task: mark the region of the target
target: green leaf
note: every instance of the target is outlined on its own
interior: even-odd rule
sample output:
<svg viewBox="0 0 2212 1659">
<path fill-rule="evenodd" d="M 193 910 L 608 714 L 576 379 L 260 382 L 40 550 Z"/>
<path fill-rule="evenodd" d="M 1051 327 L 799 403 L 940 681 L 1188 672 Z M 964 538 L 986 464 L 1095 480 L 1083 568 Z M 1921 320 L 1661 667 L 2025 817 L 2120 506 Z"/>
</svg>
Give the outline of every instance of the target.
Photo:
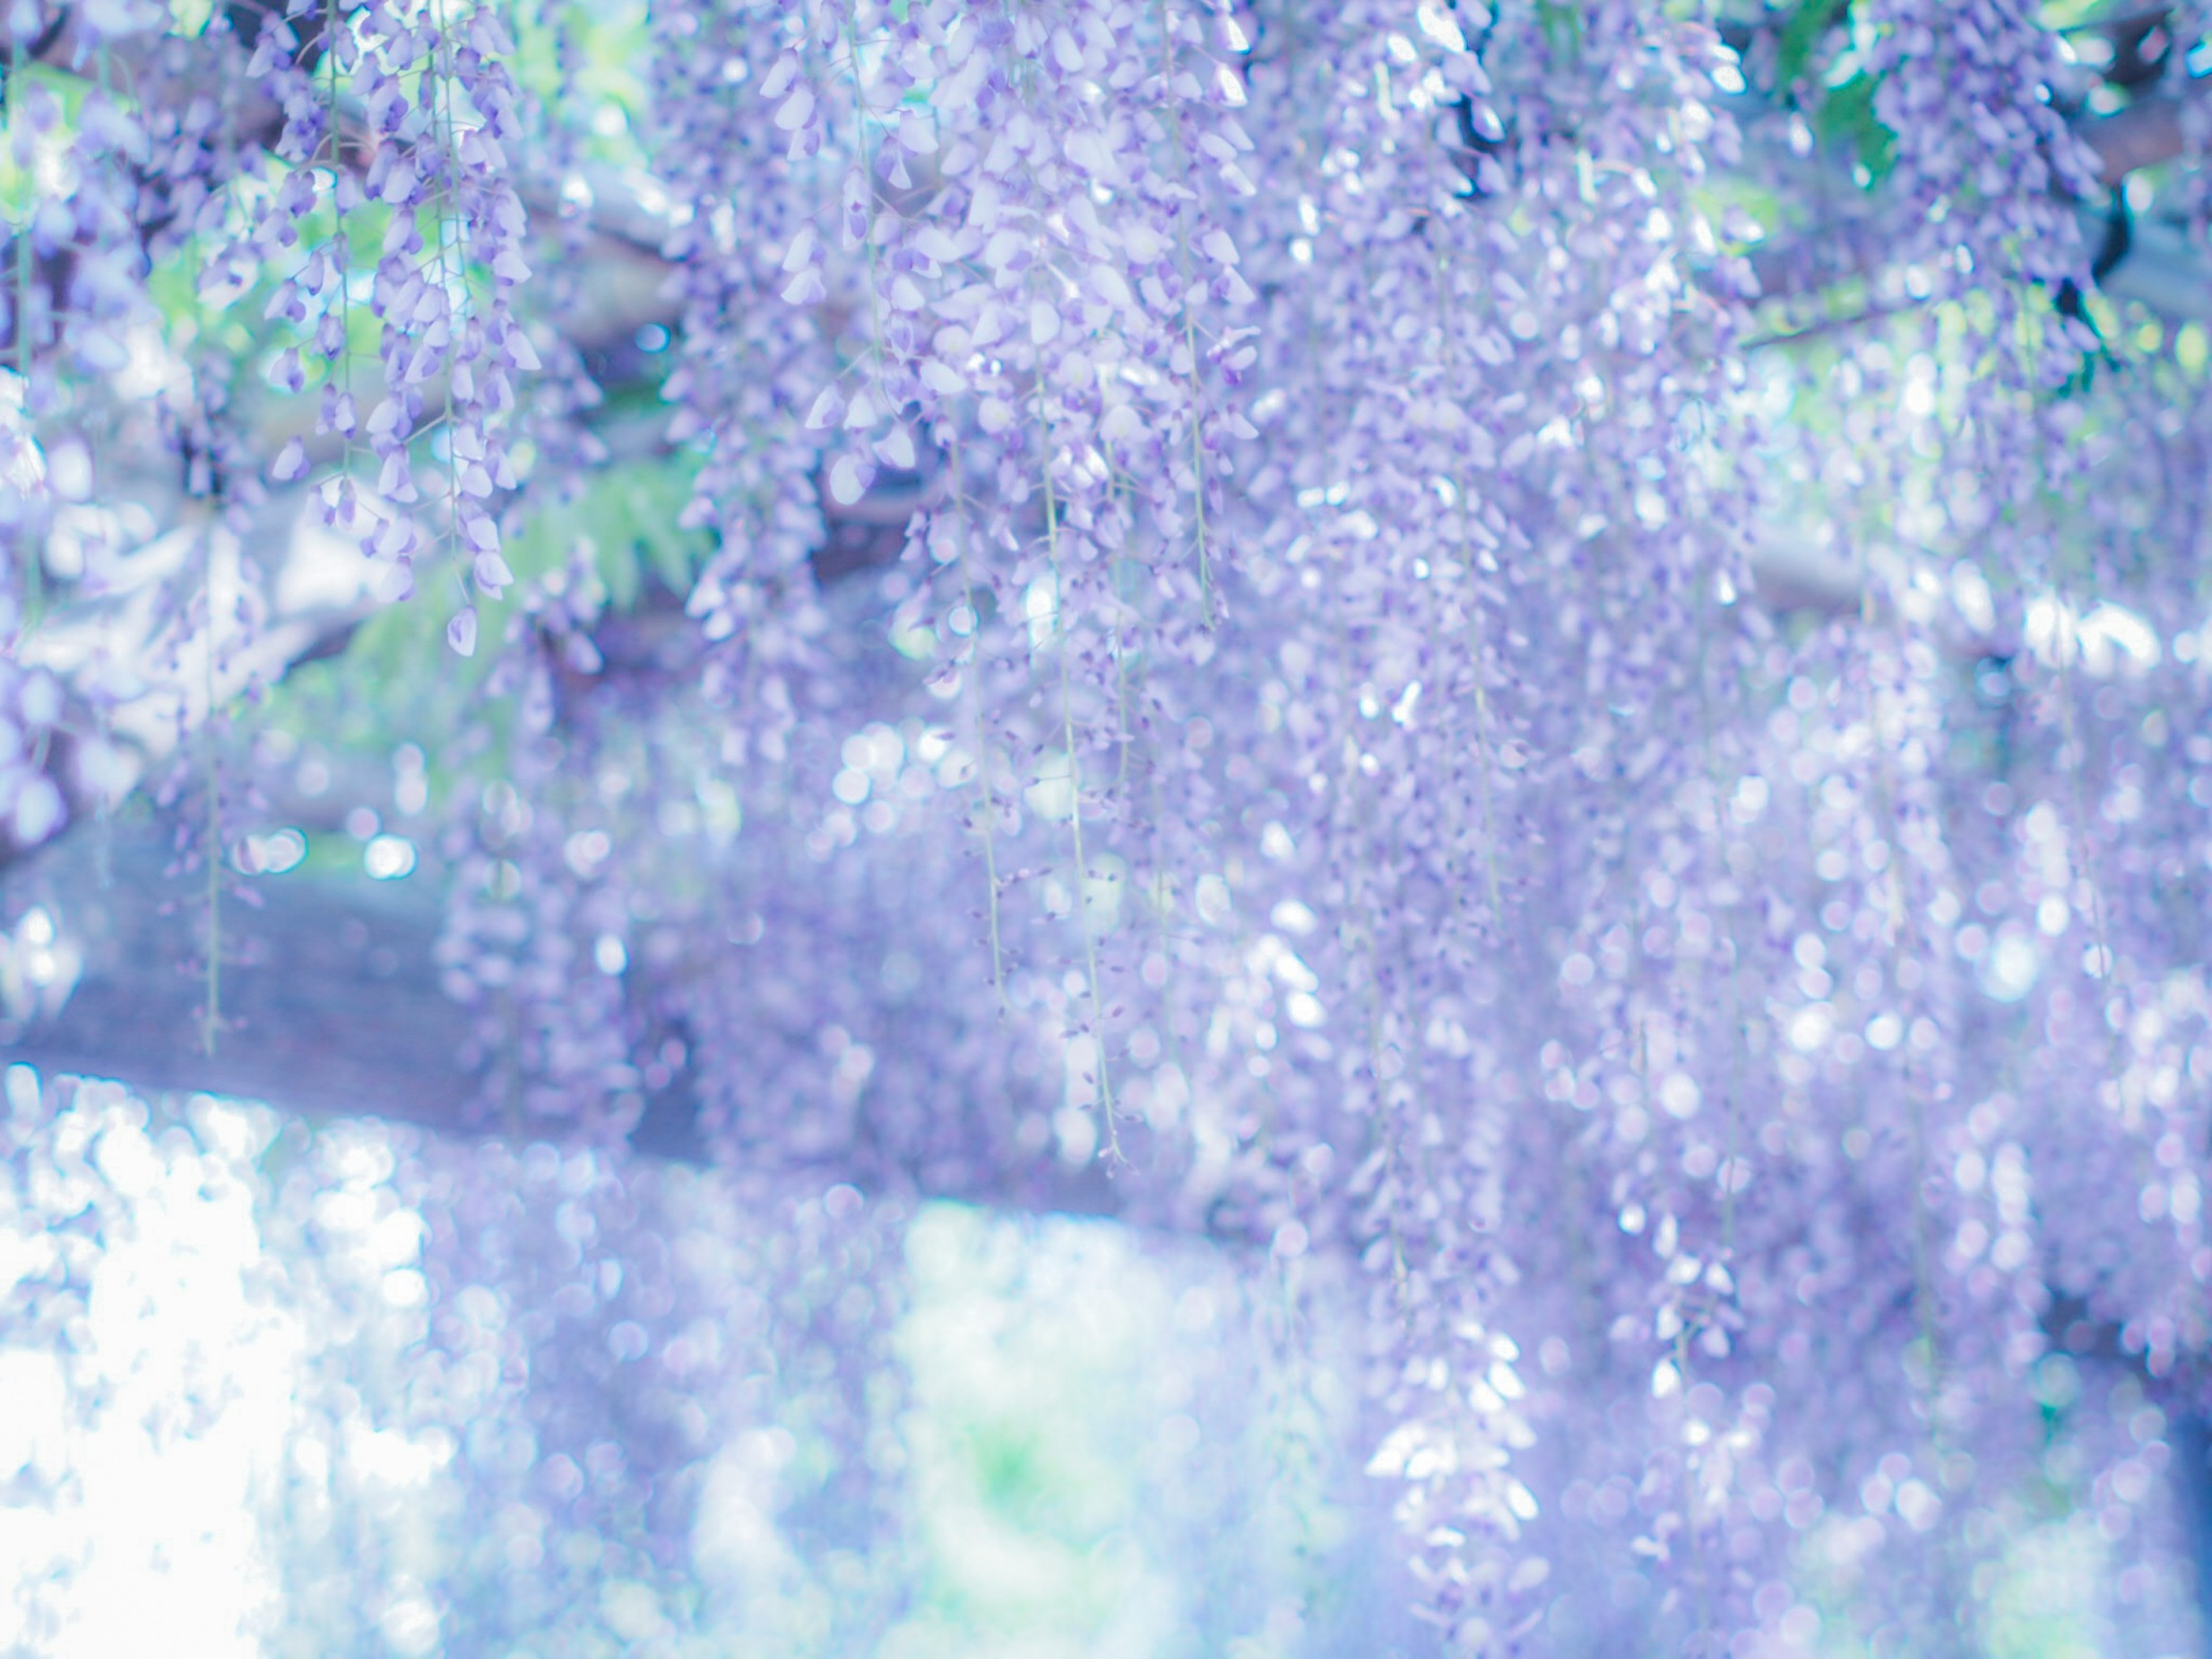
<svg viewBox="0 0 2212 1659">
<path fill-rule="evenodd" d="M 1875 184 L 1887 177 L 1895 164 L 1896 136 L 1875 114 L 1875 100 L 1881 77 L 1860 74 L 1830 91 L 1819 106 L 1816 120 L 1821 134 L 1831 141 L 1848 143 L 1856 160 L 1867 168 Z"/>
<path fill-rule="evenodd" d="M 1814 55 L 1832 27 L 1848 16 L 1849 6 L 1836 0 L 1798 0 L 1784 23 L 1778 45 L 1777 85 L 1786 90 L 1808 74 Z"/>
<path fill-rule="evenodd" d="M 1561 0 L 1539 0 L 1538 12 L 1540 23 L 1553 50 L 1565 55 L 1579 54 L 1583 24 L 1577 8 Z"/>
</svg>

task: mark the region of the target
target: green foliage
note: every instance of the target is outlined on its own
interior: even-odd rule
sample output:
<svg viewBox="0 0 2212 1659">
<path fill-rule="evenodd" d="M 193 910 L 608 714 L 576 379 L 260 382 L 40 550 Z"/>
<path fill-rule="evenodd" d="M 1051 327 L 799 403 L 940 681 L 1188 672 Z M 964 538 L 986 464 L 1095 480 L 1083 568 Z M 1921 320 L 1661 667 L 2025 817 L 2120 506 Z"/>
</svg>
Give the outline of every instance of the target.
<svg viewBox="0 0 2212 1659">
<path fill-rule="evenodd" d="M 605 604 L 618 611 L 634 608 L 650 581 L 678 597 L 687 595 L 710 544 L 706 532 L 678 528 L 677 519 L 690 495 L 692 459 L 673 455 L 587 474 L 584 486 L 566 501 L 539 507 L 503 550 L 519 584 L 499 600 L 477 595 L 485 640 L 497 640 L 526 584 L 562 569 L 577 552 L 588 558 Z M 385 608 L 363 623 L 345 654 L 345 676 L 375 688 L 382 708 L 414 690 L 450 712 L 477 696 L 493 653 L 485 650 L 471 659 L 453 658 L 443 638 L 450 606 L 416 602 Z M 410 710 L 410 726 L 433 713 L 427 709 Z"/>
<path fill-rule="evenodd" d="M 580 553 L 599 589 L 593 603 L 619 611 L 633 608 L 653 585 L 678 598 L 687 594 L 712 542 L 705 532 L 680 529 L 676 520 L 689 496 L 695 458 L 678 455 L 637 461 L 591 474 L 568 501 L 541 505 L 509 539 L 504 552 L 519 580 L 499 601 L 476 594 L 484 647 L 472 658 L 458 658 L 447 644 L 444 628 L 461 594 L 431 592 L 374 612 L 359 626 L 342 654 L 296 670 L 271 690 L 262 723 L 335 753 L 352 752 L 383 764 L 395 745 L 413 739 L 427 750 L 431 792 L 440 797 L 463 782 L 477 787 L 507 775 L 508 756 L 502 740 L 463 757 L 434 743 L 433 735 L 456 728 L 465 710 L 485 699 L 495 641 L 503 636 L 527 584 L 562 570 Z"/>
<path fill-rule="evenodd" d="M 688 595 L 711 544 L 707 532 L 681 528 L 678 520 L 692 493 L 696 457 L 673 455 L 635 461 L 591 474 L 582 491 L 568 504 L 536 513 L 511 543 L 507 557 L 518 575 L 526 580 L 566 564 L 572 550 L 581 550 L 590 556 L 610 604 L 618 610 L 634 608 L 650 581 L 678 599 Z"/>
<path fill-rule="evenodd" d="M 1869 187 L 1884 179 L 1894 167 L 1896 136 L 1881 119 L 1875 110 L 1881 77 L 1857 72 L 1826 93 L 1816 112 L 1816 125 L 1825 140 L 1847 147 L 1856 161 L 1867 170 Z"/>
<path fill-rule="evenodd" d="M 1571 56 L 1579 52 L 1583 33 L 1582 18 L 1578 8 L 1562 0 L 1539 0 L 1538 13 L 1540 22 L 1553 49 L 1564 55 Z"/>
<path fill-rule="evenodd" d="M 634 134 L 635 124 L 647 107 L 647 91 L 639 67 L 649 60 L 648 9 L 639 0 L 599 0 L 595 3 L 574 3 L 573 0 L 523 0 L 508 13 L 517 49 L 509 64 L 524 94 L 563 106 L 559 113 L 573 117 L 586 136 L 582 152 L 592 160 L 618 167 L 641 167 L 647 159 Z M 560 61 L 564 34 L 572 65 L 565 80 Z"/>
<path fill-rule="evenodd" d="M 1811 91 L 1810 115 L 1820 137 L 1830 147 L 1844 149 L 1866 171 L 1869 187 L 1887 176 L 1895 164 L 1895 136 L 1875 113 L 1881 77 L 1863 69 L 1863 50 L 1871 40 L 1863 18 L 1854 16 L 1849 0 L 1796 0 L 1782 21 L 1778 41 L 1775 73 L 1777 87 L 1786 99 Z M 1828 44 L 1840 34 L 1845 39 L 1842 48 L 1830 55 Z"/>
<path fill-rule="evenodd" d="M 1776 70 L 1778 83 L 1786 91 L 1809 72 L 1814 55 L 1832 27 L 1846 17 L 1849 7 L 1834 0 L 1798 0 L 1785 17 L 1778 39 Z"/>
<path fill-rule="evenodd" d="M 2122 9 L 2114 6 L 2112 0 L 2045 0 L 2038 15 L 2038 20 L 2044 27 L 2056 31 L 2077 28 L 2102 18 L 2111 16 Z"/>
<path fill-rule="evenodd" d="M 2183 325 L 2177 331 L 2173 340 L 2173 357 L 2178 365 L 2193 379 L 2201 380 L 2205 372 L 2209 358 L 2212 358 L 2212 342 L 2209 342 L 2207 331 L 2201 323 L 2192 321 Z"/>
<path fill-rule="evenodd" d="M 8 94 L 24 86 L 37 86 L 51 94 L 58 114 L 54 125 L 35 140 L 32 172 L 27 173 L 17 161 L 13 143 L 0 146 L 0 208 L 12 222 L 20 221 L 38 199 L 39 180 L 33 176 L 48 159 L 62 156 L 76 136 L 78 116 L 90 84 L 80 77 L 58 73 L 41 63 L 11 68 L 5 50 L 0 50 L 0 111 L 6 114 L 11 134 L 18 101 Z"/>
<path fill-rule="evenodd" d="M 1989 1659 L 2095 1659 L 2108 1650 L 2101 1640 L 2098 1609 L 2100 1590 L 2112 1574 L 2112 1551 L 2099 1534 L 2092 1516 L 2081 1512 L 2057 1525 L 2041 1528 L 2021 1539 L 2008 1554 L 2002 1577 L 1987 1601 L 1986 1635 Z"/>
<path fill-rule="evenodd" d="M 1304 1553 L 1330 1547 L 1342 1533 L 1317 1474 L 1258 1492 L 1248 1471 L 1271 1467 L 1285 1434 L 1304 1443 L 1312 1425 L 1290 1420 L 1293 1402 L 1266 1396 L 1253 1413 L 1254 1381 L 1231 1364 L 1241 1297 L 1191 1261 L 1154 1261 L 1116 1230 L 1084 1223 L 1021 1224 L 945 1204 L 922 1211 L 907 1237 L 915 1301 L 898 1340 L 912 1384 L 904 1427 L 921 1574 L 917 1599 L 878 1649 L 882 1659 L 943 1659 L 1120 1652 L 1170 1659 L 1201 1655 L 1272 1656 L 1301 1603 L 1312 1614 Z M 1210 1583 L 1192 1569 L 1233 1561 L 1241 1570 Z M 1205 1508 L 1201 1493 L 1230 1495 L 1231 1506 Z"/>
</svg>

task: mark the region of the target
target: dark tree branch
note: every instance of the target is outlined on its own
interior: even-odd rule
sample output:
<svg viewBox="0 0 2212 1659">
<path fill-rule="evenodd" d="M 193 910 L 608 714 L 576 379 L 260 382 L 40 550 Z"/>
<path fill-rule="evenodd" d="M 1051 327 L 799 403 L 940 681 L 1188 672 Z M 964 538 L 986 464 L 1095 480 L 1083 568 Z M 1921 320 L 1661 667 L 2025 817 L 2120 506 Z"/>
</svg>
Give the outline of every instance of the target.
<svg viewBox="0 0 2212 1659">
<path fill-rule="evenodd" d="M 0 875 L 0 923 L 40 908 L 53 927 L 59 980 L 26 982 L 21 950 L 0 930 L 0 1062 L 114 1079 L 146 1091 L 206 1091 L 252 1098 L 304 1119 L 373 1116 L 416 1124 L 451 1136 L 559 1140 L 576 1137 L 580 1126 L 562 1118 L 506 1122 L 483 1110 L 480 1078 L 463 1062 L 471 1015 L 442 993 L 435 953 L 443 907 L 433 870 L 392 884 L 307 870 L 250 878 L 256 907 L 226 901 L 227 933 L 249 939 L 249 948 L 222 966 L 222 1030 L 212 1054 L 202 1043 L 204 874 L 171 875 L 164 839 L 143 823 L 106 825 L 47 846 Z M 926 1167 L 887 1167 L 848 1147 L 818 1162 L 823 1184 L 852 1178 L 1007 1207 L 1088 1213 L 1121 1212 L 1128 1196 L 1099 1164 L 1071 1169 L 1048 1152 L 994 1172 L 988 1187 L 948 1187 Z M 641 1155 L 696 1163 L 714 1154 L 700 1133 L 689 1073 L 680 1067 L 665 1087 L 649 1091 L 629 1143 Z M 633 1002 L 649 1006 L 658 1000 L 648 967 L 634 963 Z M 655 1041 L 685 1035 L 666 1027 Z"/>
<path fill-rule="evenodd" d="M 2142 97 L 2112 115 L 2089 117 L 2075 123 L 2075 132 L 2097 156 L 2101 180 L 2108 185 L 2120 185 L 2131 173 L 2182 156 L 2188 137 L 2183 99 L 2169 94 L 2151 94 Z"/>
<path fill-rule="evenodd" d="M 63 943 L 82 954 L 77 980 L 55 1013 L 32 1006 L 0 1012 L 0 1054 L 48 1069 L 111 1076 L 150 1090 L 203 1090 L 279 1101 L 294 1109 L 319 1114 L 373 1113 L 449 1129 L 463 1127 L 473 1086 L 456 1061 L 466 1034 L 466 1012 L 443 995 L 432 957 L 441 911 L 428 884 L 342 883 L 308 874 L 258 879 L 249 954 L 221 968 L 224 1030 L 211 1054 L 204 1048 L 200 1016 L 205 994 L 200 882 L 168 877 L 167 852 L 146 829 L 99 823 L 26 860 L 0 883 L 10 918 L 37 906 L 46 911 Z"/>
</svg>

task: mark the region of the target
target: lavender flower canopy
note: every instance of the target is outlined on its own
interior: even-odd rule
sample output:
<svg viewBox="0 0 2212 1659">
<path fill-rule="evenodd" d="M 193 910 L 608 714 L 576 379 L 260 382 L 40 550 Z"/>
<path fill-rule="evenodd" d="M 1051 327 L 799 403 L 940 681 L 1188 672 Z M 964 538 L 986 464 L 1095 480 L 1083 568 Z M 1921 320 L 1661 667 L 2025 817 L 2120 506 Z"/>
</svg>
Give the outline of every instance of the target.
<svg viewBox="0 0 2212 1659">
<path fill-rule="evenodd" d="M 2082 1639 L 2135 1654 L 2201 1651 L 2212 1585 L 2208 932 L 2212 384 L 2203 9 L 1921 0 L 672 0 L 669 4 L 18 0 L 6 9 L 0 362 L 0 1033 L 9 1078 L 0 1383 L 69 1411 L 167 1409 L 94 1365 L 125 1268 L 195 1181 L 245 1261 L 290 1262 L 284 1318 L 234 1323 L 238 1375 L 323 1378 L 283 1456 L 378 1543 L 348 1558 L 309 1524 L 267 1573 L 265 1632 L 358 1626 L 398 1652 L 579 1651 L 561 1571 L 628 1651 L 908 1651 L 822 1612 L 839 1585 L 769 1547 L 776 1482 L 817 1448 L 852 1537 L 927 1460 L 882 1450 L 868 1374 L 927 1388 L 934 1200 L 1109 1212 L 1139 1237 L 1201 1238 L 1260 1318 L 1248 1391 L 1305 1427 L 1255 1462 L 1340 1460 L 1388 1498 L 1418 1639 L 1449 1653 L 2021 1653 L 2020 1587 L 2086 1561 Z M 391 1509 L 437 1472 L 453 1515 L 502 1516 L 469 1571 L 536 1584 L 538 1601 L 445 1589 Z M 0 1437 L 1 1516 L 70 1486 L 61 1428 Z M 1289 1589 L 1219 1641 L 1320 1652 L 1320 1604 Z M 432 1126 L 292 1127 L 217 1094 Z M 69 1620 L 41 1601 L 9 1641 L 60 1643 Z M 561 1540 L 584 1514 L 629 1564 Z"/>
</svg>

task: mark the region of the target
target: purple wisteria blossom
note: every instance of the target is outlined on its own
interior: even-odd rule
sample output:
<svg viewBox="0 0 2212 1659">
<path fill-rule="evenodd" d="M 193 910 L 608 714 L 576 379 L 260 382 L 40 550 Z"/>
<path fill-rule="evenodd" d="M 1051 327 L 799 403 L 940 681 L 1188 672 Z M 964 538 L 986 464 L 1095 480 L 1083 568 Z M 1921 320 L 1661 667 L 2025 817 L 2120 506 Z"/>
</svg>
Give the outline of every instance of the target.
<svg viewBox="0 0 2212 1659">
<path fill-rule="evenodd" d="M 471 1386 L 489 1427 L 453 1426 L 485 1504 L 520 1504 L 553 1459 L 562 1505 L 614 1531 L 654 1490 L 581 1416 L 632 1360 L 704 1370 L 724 1340 L 821 1365 L 823 1437 L 858 1447 L 902 1272 L 887 1228 L 917 1194 L 1094 1208 L 1215 1240 L 1283 1297 L 1284 1365 L 1324 1284 L 1358 1333 L 1358 1462 L 1392 1492 L 1419 1615 L 1453 1654 L 1984 1652 L 2015 1543 L 2037 1516 L 2075 1512 L 2117 1562 L 2105 1615 L 2121 1650 L 2165 1654 L 2203 1639 L 2175 1582 L 2212 1533 L 2203 1452 L 2212 1339 L 2212 612 L 2201 572 L 2212 485 L 2199 10 L 2174 8 L 2150 31 L 2001 0 L 1657 5 L 1620 0 L 672 0 L 629 14 L 448 0 L 173 7 L 21 0 L 7 9 L 0 376 L 0 848 L 16 859 L 154 803 L 199 932 L 204 1048 L 254 1040 L 222 1008 L 224 975 L 252 970 L 262 836 L 299 801 L 300 753 L 414 756 L 407 867 L 441 882 L 432 975 L 462 1011 L 477 1147 L 428 1152 L 404 1175 L 440 1245 L 417 1344 Z M 618 1149 L 670 1133 L 788 1235 L 746 1255 L 763 1304 L 736 1335 L 635 1279 L 671 1194 Z M 586 1319 L 612 1359 L 547 1377 L 550 1416 L 521 1426 L 524 1329 L 492 1318 L 491 1280 Z"/>
</svg>

